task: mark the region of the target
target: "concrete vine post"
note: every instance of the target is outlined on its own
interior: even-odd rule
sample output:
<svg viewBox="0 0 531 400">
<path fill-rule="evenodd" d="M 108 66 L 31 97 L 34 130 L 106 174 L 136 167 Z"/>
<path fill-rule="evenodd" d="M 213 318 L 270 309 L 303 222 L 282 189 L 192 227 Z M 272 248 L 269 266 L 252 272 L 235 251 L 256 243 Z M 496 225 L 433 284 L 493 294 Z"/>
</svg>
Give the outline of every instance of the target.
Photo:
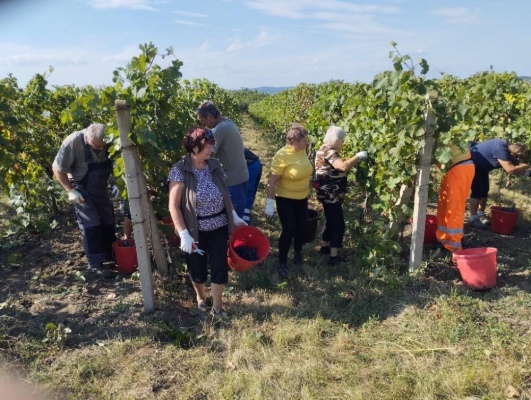
<svg viewBox="0 0 531 400">
<path fill-rule="evenodd" d="M 422 261 L 423 245 L 425 229 L 426 212 L 428 201 L 428 195 L 432 153 L 433 153 L 434 141 L 433 132 L 435 124 L 435 114 L 428 109 L 429 97 L 426 99 L 427 107 L 424 117 L 425 121 L 425 137 L 424 135 L 425 144 L 419 155 L 417 167 L 418 172 L 415 187 L 415 192 L 413 216 L 412 232 L 410 252 L 409 271 L 413 272 L 420 267 Z"/>
<path fill-rule="evenodd" d="M 151 260 L 146 232 L 148 227 L 149 216 L 145 214 L 144 208 L 141 203 L 142 198 L 148 199 L 147 188 L 140 177 L 143 173 L 141 169 L 136 147 L 131 141 L 128 136 L 131 130 L 129 107 L 124 100 L 115 100 L 115 106 L 118 128 L 120 135 L 120 141 L 124 163 L 127 191 L 130 208 L 131 216 L 133 223 L 135 240 L 144 306 L 145 312 L 151 312 L 155 310 L 153 280 L 151 265 Z"/>
</svg>

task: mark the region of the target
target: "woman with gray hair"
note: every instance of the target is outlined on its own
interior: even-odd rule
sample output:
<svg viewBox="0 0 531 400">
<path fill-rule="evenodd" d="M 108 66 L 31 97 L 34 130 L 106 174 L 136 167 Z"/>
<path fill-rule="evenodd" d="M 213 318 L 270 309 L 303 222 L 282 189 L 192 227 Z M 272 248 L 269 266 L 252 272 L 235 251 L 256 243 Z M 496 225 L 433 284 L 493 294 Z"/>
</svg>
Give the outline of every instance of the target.
<svg viewBox="0 0 531 400">
<path fill-rule="evenodd" d="M 332 125 L 327 131 L 323 140 L 323 144 L 317 152 L 315 162 L 315 171 L 319 184 L 317 191 L 317 197 L 323 206 L 325 217 L 325 230 L 322 232 L 320 254 L 330 254 L 328 265 L 334 266 L 339 264 L 345 260 L 338 256 L 339 249 L 342 248 L 345 226 L 342 204 L 345 195 L 347 191 L 347 172 L 355 166 L 359 162 L 367 158 L 367 151 L 362 151 L 358 152 L 351 158 L 344 160 L 339 156 L 338 152 L 344 143 L 345 133 L 341 128 Z"/>
</svg>

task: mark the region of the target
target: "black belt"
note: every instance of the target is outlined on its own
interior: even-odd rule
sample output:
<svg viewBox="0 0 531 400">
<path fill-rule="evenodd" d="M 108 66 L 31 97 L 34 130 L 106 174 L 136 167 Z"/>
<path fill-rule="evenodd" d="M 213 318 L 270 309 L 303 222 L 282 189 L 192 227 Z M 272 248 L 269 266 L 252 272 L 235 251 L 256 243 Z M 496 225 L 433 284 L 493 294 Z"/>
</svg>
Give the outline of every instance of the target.
<svg viewBox="0 0 531 400">
<path fill-rule="evenodd" d="M 456 163 L 449 168 L 450 169 L 458 165 L 465 164 L 469 164 L 473 163 L 473 159 L 472 158 L 468 158 L 470 159 L 463 160 Z"/>
<path fill-rule="evenodd" d="M 198 214 L 197 219 L 200 220 L 204 220 L 214 218 L 219 216 L 225 213 L 225 209 L 224 209 L 219 212 L 215 214 L 204 216 L 199 216 Z"/>
</svg>

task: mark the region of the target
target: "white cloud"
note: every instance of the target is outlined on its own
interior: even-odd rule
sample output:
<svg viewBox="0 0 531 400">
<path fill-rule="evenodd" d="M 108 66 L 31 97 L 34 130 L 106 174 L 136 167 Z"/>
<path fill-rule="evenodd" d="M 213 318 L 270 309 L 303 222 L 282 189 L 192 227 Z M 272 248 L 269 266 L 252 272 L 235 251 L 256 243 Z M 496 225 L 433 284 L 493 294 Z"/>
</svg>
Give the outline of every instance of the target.
<svg viewBox="0 0 531 400">
<path fill-rule="evenodd" d="M 154 5 L 166 3 L 166 2 L 147 0 L 88 0 L 89 4 L 97 8 L 107 9 L 108 8 L 126 8 L 138 10 L 149 11 L 157 11 L 159 10 L 151 5 Z"/>
<path fill-rule="evenodd" d="M 471 11 L 463 7 L 456 8 L 444 8 L 435 10 L 430 13 L 431 15 L 443 17 L 448 23 L 457 24 L 468 24 L 477 22 L 478 18 L 478 11 Z"/>
<path fill-rule="evenodd" d="M 174 22 L 181 25 L 198 26 L 205 26 L 205 24 L 195 22 L 187 20 L 175 20 Z"/>
<path fill-rule="evenodd" d="M 227 51 L 232 52 L 239 51 L 244 49 L 262 47 L 276 42 L 276 40 L 269 35 L 264 31 L 261 31 L 256 38 L 248 41 L 241 41 L 237 40 L 232 43 L 228 46 Z"/>
<path fill-rule="evenodd" d="M 178 11 L 173 11 L 174 14 L 176 14 L 190 17 L 201 18 L 208 18 L 208 15 L 199 13 L 189 12 L 181 10 L 176 10 Z"/>
</svg>

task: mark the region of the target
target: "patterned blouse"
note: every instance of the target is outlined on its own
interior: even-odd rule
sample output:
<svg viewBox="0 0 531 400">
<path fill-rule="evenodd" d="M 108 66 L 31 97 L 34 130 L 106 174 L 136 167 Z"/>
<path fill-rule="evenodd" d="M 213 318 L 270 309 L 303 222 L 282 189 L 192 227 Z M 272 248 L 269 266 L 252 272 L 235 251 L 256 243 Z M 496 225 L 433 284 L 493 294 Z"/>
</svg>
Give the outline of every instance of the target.
<svg viewBox="0 0 531 400">
<path fill-rule="evenodd" d="M 225 210 L 222 194 L 212 180 L 212 175 L 209 166 L 201 170 L 193 168 L 193 172 L 197 177 L 197 192 L 196 196 L 197 202 L 196 206 L 198 222 L 198 229 L 201 231 L 211 231 L 222 227 L 228 224 L 227 216 Z M 168 178 L 169 182 L 175 181 L 184 183 L 184 177 L 174 165 L 170 171 Z"/>
<path fill-rule="evenodd" d="M 347 183 L 346 172 L 340 171 L 334 168 L 332 164 L 337 160 L 341 158 L 335 149 L 334 149 L 328 145 L 324 145 L 316 152 L 315 167 L 316 177 L 319 178 L 320 186 L 316 193 L 318 200 L 324 203 L 334 203 L 342 201 L 347 191 Z"/>
</svg>

